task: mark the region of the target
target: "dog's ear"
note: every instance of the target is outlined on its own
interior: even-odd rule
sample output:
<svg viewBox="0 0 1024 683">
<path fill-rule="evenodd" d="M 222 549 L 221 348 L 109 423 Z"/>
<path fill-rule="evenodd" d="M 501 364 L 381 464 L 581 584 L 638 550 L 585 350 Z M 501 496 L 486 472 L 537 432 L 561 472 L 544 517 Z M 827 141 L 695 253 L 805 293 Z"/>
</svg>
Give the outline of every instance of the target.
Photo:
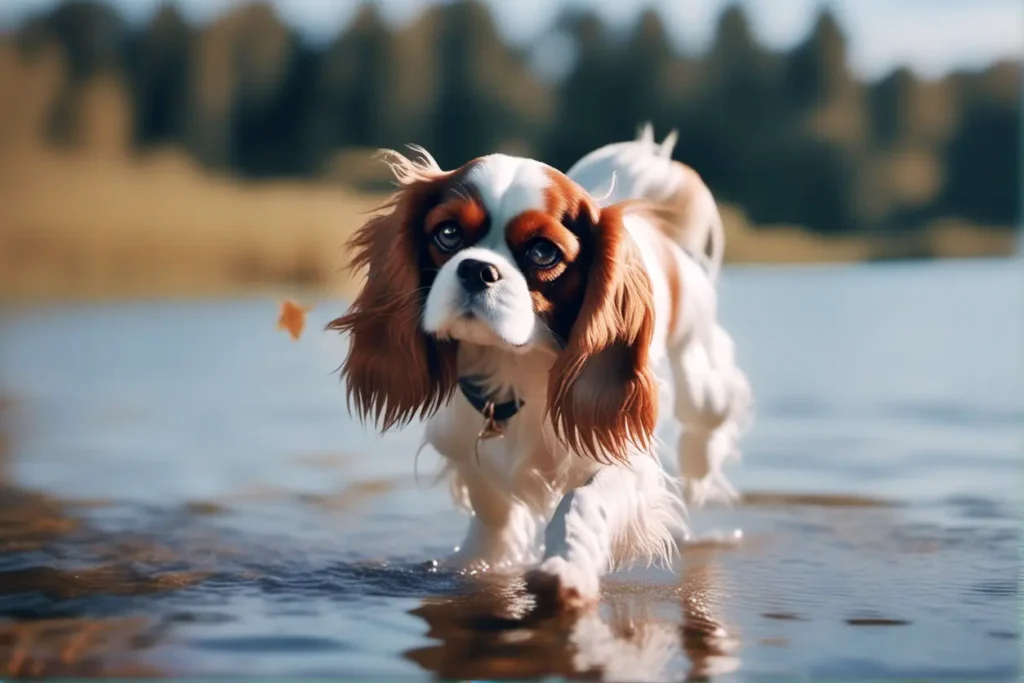
<svg viewBox="0 0 1024 683">
<path fill-rule="evenodd" d="M 423 161 L 414 162 L 395 152 L 389 152 L 391 165 L 401 188 L 377 210 L 388 212 L 375 215 L 357 231 L 349 243 L 353 268 L 365 269 L 365 283 L 348 312 L 328 324 L 328 329 L 349 333 L 349 351 L 342 367 L 350 408 L 354 407 L 361 420 L 372 420 L 382 432 L 406 424 L 414 418 L 428 418 L 450 398 L 456 385 L 455 343 L 436 339 L 424 333 L 420 325 L 424 302 L 431 282 L 424 275 L 420 225 L 448 177 L 425 152 Z"/>
<path fill-rule="evenodd" d="M 575 451 L 605 462 L 627 460 L 630 445 L 647 452 L 652 444 L 657 413 L 658 385 L 649 361 L 649 351 L 654 329 L 654 305 L 652 289 L 637 247 L 624 226 L 622 206 L 604 208 L 583 241 L 589 259 L 585 290 L 579 313 L 549 377 L 548 409 L 559 437 Z"/>
</svg>

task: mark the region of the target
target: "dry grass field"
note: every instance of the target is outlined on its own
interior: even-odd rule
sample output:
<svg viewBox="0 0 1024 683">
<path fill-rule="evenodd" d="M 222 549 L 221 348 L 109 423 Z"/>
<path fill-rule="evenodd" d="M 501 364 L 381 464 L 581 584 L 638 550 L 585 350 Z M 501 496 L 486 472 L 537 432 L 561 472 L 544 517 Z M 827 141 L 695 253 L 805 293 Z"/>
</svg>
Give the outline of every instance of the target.
<svg viewBox="0 0 1024 683">
<path fill-rule="evenodd" d="M 71 297 L 191 296 L 244 293 L 263 288 L 345 288 L 343 245 L 347 236 L 380 198 L 357 194 L 329 184 L 253 184 L 207 175 L 176 153 L 161 153 L 139 160 L 80 158 L 33 154 L 23 156 L 21 163 L 0 165 L 0 288 L 8 299 Z"/>
</svg>

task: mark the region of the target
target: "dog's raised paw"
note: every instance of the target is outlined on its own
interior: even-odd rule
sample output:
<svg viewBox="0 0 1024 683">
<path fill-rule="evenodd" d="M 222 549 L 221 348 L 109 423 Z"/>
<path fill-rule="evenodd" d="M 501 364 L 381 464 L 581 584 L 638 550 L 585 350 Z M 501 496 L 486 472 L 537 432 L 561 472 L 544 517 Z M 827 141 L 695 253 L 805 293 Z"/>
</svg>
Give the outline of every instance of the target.
<svg viewBox="0 0 1024 683">
<path fill-rule="evenodd" d="M 542 612 L 555 611 L 581 611 L 597 605 L 599 598 L 599 579 L 596 574 L 571 565 L 564 558 L 554 557 L 546 560 L 538 567 L 528 572 L 525 577 L 527 591 L 535 596 L 537 610 Z"/>
</svg>

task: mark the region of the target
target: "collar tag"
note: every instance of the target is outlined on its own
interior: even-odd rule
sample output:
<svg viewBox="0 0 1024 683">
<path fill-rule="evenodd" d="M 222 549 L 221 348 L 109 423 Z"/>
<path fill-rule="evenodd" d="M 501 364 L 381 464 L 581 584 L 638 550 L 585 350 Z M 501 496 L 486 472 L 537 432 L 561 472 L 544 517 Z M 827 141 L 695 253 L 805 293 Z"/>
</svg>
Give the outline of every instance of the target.
<svg viewBox="0 0 1024 683">
<path fill-rule="evenodd" d="M 495 408 L 493 402 L 489 401 L 485 404 L 483 412 L 484 420 L 483 425 L 474 442 L 474 454 L 478 467 L 480 460 L 479 445 L 481 441 L 497 438 L 503 438 L 504 434 L 504 423 L 494 420 L 494 412 Z"/>
<path fill-rule="evenodd" d="M 479 445 L 481 441 L 504 437 L 505 432 L 505 425 L 520 409 L 524 403 L 522 400 L 516 399 L 500 403 L 495 403 L 492 397 L 485 392 L 479 378 L 471 377 L 459 378 L 459 386 L 465 398 L 483 417 L 483 424 L 474 442 L 474 449 L 476 460 L 479 465 Z"/>
</svg>

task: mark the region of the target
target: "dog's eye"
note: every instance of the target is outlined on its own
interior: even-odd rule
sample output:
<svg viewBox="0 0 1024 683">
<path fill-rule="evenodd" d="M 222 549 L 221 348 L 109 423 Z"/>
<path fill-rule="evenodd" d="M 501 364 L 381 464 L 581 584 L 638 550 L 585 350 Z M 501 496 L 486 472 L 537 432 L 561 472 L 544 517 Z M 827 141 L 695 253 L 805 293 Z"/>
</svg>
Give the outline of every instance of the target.
<svg viewBox="0 0 1024 683">
<path fill-rule="evenodd" d="M 433 238 L 435 243 L 440 250 L 444 252 L 452 252 L 457 250 L 462 245 L 463 239 L 462 231 L 458 224 L 452 221 L 447 221 L 440 224 L 435 230 L 433 234 Z"/>
<path fill-rule="evenodd" d="M 547 240 L 536 240 L 529 248 L 526 253 L 526 257 L 533 266 L 543 269 L 550 268 L 558 264 L 561 259 L 561 254 L 558 248 L 551 242 Z"/>
</svg>

